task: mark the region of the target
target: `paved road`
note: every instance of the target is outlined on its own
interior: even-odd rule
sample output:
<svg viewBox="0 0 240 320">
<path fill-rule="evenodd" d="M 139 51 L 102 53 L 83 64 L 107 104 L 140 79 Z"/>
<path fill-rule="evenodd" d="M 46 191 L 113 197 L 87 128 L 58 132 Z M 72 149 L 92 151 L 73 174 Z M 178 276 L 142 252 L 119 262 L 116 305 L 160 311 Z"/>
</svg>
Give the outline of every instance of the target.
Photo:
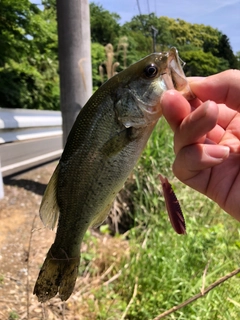
<svg viewBox="0 0 240 320">
<path fill-rule="evenodd" d="M 57 136 L 41 138 L 32 140 L 19 141 L 10 143 L 0 144 L 0 148 L 1 168 L 2 176 L 10 175 L 15 173 L 35 166 L 55 159 L 59 158 L 62 152 L 62 135 L 57 135 Z"/>
</svg>

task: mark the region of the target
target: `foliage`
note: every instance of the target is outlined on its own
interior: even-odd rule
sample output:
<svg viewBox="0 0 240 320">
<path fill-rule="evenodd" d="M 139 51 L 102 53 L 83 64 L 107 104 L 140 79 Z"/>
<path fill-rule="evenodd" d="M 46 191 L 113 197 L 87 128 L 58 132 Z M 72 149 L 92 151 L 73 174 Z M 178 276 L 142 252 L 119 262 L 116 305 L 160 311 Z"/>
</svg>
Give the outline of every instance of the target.
<svg viewBox="0 0 240 320">
<path fill-rule="evenodd" d="M 1 48 L 0 57 L 0 107 L 17 108 L 54 109 L 59 109 L 59 88 L 57 52 L 57 39 L 55 13 L 50 8 L 43 11 L 39 10 L 36 5 L 32 4 L 27 0 L 18 2 L 11 0 L 3 0 L 1 3 L 1 12 L 0 27 L 2 31 L 0 37 Z"/>
<path fill-rule="evenodd" d="M 213 47 L 217 45 L 219 40 L 218 37 L 218 31 L 209 26 L 206 26 L 202 24 L 192 24 L 180 19 L 169 19 L 169 28 L 170 31 L 174 36 L 176 43 L 181 46 L 186 45 L 190 45 L 194 46 L 198 48 L 202 48 L 206 42 L 211 43 Z M 168 20 L 168 18 L 165 17 L 165 20 Z"/>
<path fill-rule="evenodd" d="M 240 69 L 240 52 L 239 50 L 236 54 L 237 64 L 237 69 Z"/>
<path fill-rule="evenodd" d="M 229 68 L 229 66 L 228 61 L 227 61 L 222 58 L 218 58 L 214 56 L 211 52 L 207 52 L 207 53 L 200 50 L 196 50 L 198 51 L 186 51 L 180 52 L 182 58 L 186 64 L 184 68 L 185 74 L 188 76 L 194 75 L 195 76 L 207 76 L 211 74 L 215 74 L 219 72 L 223 71 Z"/>
<path fill-rule="evenodd" d="M 219 32 L 215 29 L 208 26 L 196 24 L 192 24 L 180 19 L 176 19 L 165 17 L 161 17 L 157 18 L 153 13 L 149 15 L 141 15 L 133 17 L 131 21 L 126 23 L 123 27 L 124 32 L 135 32 L 143 34 L 146 38 L 151 36 L 151 27 L 153 26 L 158 30 L 157 37 L 157 42 L 160 46 L 162 51 L 172 46 L 182 47 L 186 45 L 201 48 L 203 47 L 205 42 L 211 43 L 213 47 L 218 44 L 219 38 Z"/>
<path fill-rule="evenodd" d="M 167 51 L 169 47 L 176 46 L 182 59 L 187 63 L 186 68 L 187 75 L 198 75 L 205 76 L 223 71 L 230 68 L 240 68 L 239 54 L 234 55 L 228 37 L 212 27 L 199 24 L 192 24 L 180 19 L 174 19 L 166 17 L 158 17 L 153 13 L 146 15 L 137 15 L 128 22 L 121 26 L 119 22 L 120 17 L 117 13 L 113 13 L 94 3 L 90 3 L 92 50 L 93 85 L 94 91 L 100 86 L 102 82 L 99 72 L 99 68 L 107 60 L 104 47 L 111 42 L 115 53 L 113 63 L 119 62 L 118 72 L 145 56 L 151 53 L 153 49 L 152 26 L 157 29 L 156 42 L 156 51 Z M 29 0 L 16 1 L 10 0 L 2 0 L 0 10 L 0 107 L 16 108 L 59 109 L 58 47 L 57 42 L 56 9 L 56 0 L 43 0 L 44 10 L 41 10 Z"/>
<path fill-rule="evenodd" d="M 26 54 L 29 46 L 29 41 L 26 35 L 29 34 L 29 21 L 31 16 L 38 13 L 38 8 L 30 3 L 28 0 L 16 1 L 2 0 L 0 8 L 0 45 L 1 49 L 0 54 L 0 67 L 3 67 L 6 62 L 9 58 L 18 61 L 21 59 L 21 54 Z"/>
<path fill-rule="evenodd" d="M 164 121 L 161 122 L 154 132 L 135 173 L 137 180 L 138 189 L 135 194 L 136 228 L 131 231 L 132 256 L 127 269 L 124 269 L 123 280 L 119 286 L 129 302 L 136 281 L 138 284 L 138 292 L 135 300 L 128 314 L 128 319 L 151 319 L 158 314 L 182 302 L 200 291 L 203 279 L 203 272 L 207 267 L 207 273 L 205 287 L 238 266 L 238 255 L 239 229 L 237 223 L 231 218 L 226 216 L 214 203 L 175 180 L 170 170 L 170 165 L 173 161 L 172 142 L 172 134 Z M 223 319 L 238 318 L 240 314 L 240 309 L 227 302 L 227 297 L 239 302 L 238 294 L 240 286 L 240 281 L 237 277 L 221 287 L 217 288 L 204 298 L 176 313 L 172 319 L 214 319 L 219 317 Z M 185 214 L 187 229 L 187 236 L 176 235 L 168 221 L 163 200 L 159 193 L 159 182 L 156 177 L 159 172 L 171 179 Z"/>
<path fill-rule="evenodd" d="M 0 95 L 1 107 L 16 108 L 50 109 L 58 109 L 59 105 L 59 99 L 58 78 L 55 74 L 55 66 L 51 60 L 44 62 L 49 69 L 40 73 L 35 67 L 30 65 L 26 60 L 18 64 L 11 59 L 6 67 L 0 70 Z M 52 77 L 51 71 L 53 70 L 54 75 Z M 51 73 L 48 77 L 47 73 Z"/>
<path fill-rule="evenodd" d="M 216 55 L 219 57 L 223 58 L 229 62 L 229 67 L 234 69 L 235 67 L 236 69 L 238 68 L 238 64 L 237 57 L 234 55 L 231 47 L 229 38 L 226 35 L 222 34 L 221 33 L 220 38 L 218 44 L 218 52 Z"/>
<path fill-rule="evenodd" d="M 132 48 L 130 46 L 130 50 L 132 49 L 138 53 L 143 57 L 144 56 L 151 53 L 153 48 L 153 45 L 151 37 L 151 27 L 154 26 L 156 27 L 159 23 L 159 20 L 154 13 L 149 15 L 140 15 L 133 17 L 131 21 L 124 24 L 122 28 L 121 35 L 126 34 L 131 39 L 130 43 L 132 47 Z"/>
<path fill-rule="evenodd" d="M 101 78 L 99 72 L 99 68 L 100 66 L 106 58 L 105 53 L 105 47 L 98 43 L 92 43 L 91 47 L 92 65 L 92 69 L 93 87 L 93 91 L 94 91 L 99 87 L 101 86 Z"/>
<path fill-rule="evenodd" d="M 163 118 L 156 128 L 134 172 L 136 183 L 134 196 L 135 218 L 135 227 L 128 232 L 131 253 L 130 257 L 123 256 L 122 263 L 115 272 L 122 275 L 110 285 L 99 287 L 96 291 L 92 291 L 93 299 L 99 310 L 97 319 L 111 319 L 114 312 L 120 316 L 131 301 L 130 307 L 125 318 L 133 320 L 141 319 L 143 320 L 152 319 L 163 312 L 199 293 L 203 286 L 207 287 L 215 281 L 238 267 L 239 263 L 240 231 L 238 223 L 222 211 L 218 206 L 208 199 L 180 183 L 174 178 L 170 168 L 174 155 L 172 150 L 173 144 L 173 135 Z M 236 319 L 240 317 L 239 299 L 240 277 L 235 276 L 200 299 L 174 313 L 165 319 L 197 320 L 202 319 Z M 186 219 L 187 235 L 183 236 L 177 235 L 173 230 L 168 219 L 163 198 L 161 194 L 160 182 L 157 177 L 159 172 L 170 179 L 180 202 Z M 106 297 L 113 300 L 111 305 L 106 301 Z M 205 280 L 202 276 L 206 272 Z"/>
<path fill-rule="evenodd" d="M 9 313 L 8 320 L 12 320 L 19 319 L 19 316 L 17 312 L 15 311 L 10 311 Z"/>
<path fill-rule="evenodd" d="M 120 26 L 118 22 L 120 18 L 120 16 L 119 15 L 115 13 L 111 13 L 103 8 L 102 6 L 94 4 L 95 3 L 90 3 L 90 18 L 91 34 L 92 42 L 97 42 L 103 45 L 107 45 L 109 43 L 114 43 L 119 34 L 120 28 Z"/>
<path fill-rule="evenodd" d="M 176 19 L 165 17 L 158 18 L 153 14 L 148 15 L 140 15 L 133 17 L 131 21 L 124 24 L 122 31 L 128 34 L 131 38 L 131 42 L 134 44 L 128 47 L 130 52 L 134 51 L 141 52 L 142 56 L 148 54 L 152 51 L 151 26 L 153 26 L 158 30 L 156 51 L 166 51 L 173 46 L 177 47 L 181 56 L 187 63 L 188 76 L 193 76 L 197 75 L 206 76 L 231 68 L 238 68 L 238 62 L 232 51 L 228 38 L 216 29 L 202 24 L 192 24 L 180 19 Z"/>
</svg>

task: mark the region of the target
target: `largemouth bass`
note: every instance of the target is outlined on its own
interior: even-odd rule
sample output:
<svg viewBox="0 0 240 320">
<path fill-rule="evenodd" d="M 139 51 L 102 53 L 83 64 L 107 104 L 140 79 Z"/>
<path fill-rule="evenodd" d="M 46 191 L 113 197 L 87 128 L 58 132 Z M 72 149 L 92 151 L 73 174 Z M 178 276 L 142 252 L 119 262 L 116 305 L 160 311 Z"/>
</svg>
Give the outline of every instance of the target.
<svg viewBox="0 0 240 320">
<path fill-rule="evenodd" d="M 80 257 L 80 247 L 85 233 L 90 226 L 94 227 L 99 225 L 106 219 L 114 199 L 128 177 L 142 152 L 154 127 L 162 114 L 160 103 L 160 97 L 165 90 L 175 88 L 187 95 L 189 90 L 176 49 L 172 48 L 168 53 L 154 53 L 144 58 L 113 77 L 100 87 L 81 110 L 68 137 L 63 153 L 44 194 L 40 208 L 40 215 L 44 224 L 53 229 L 58 220 L 58 225 L 55 240 L 48 252 L 35 285 L 34 292 L 38 297 L 39 301 L 44 302 L 58 294 L 62 300 L 67 300 L 73 291 L 78 272 Z"/>
</svg>

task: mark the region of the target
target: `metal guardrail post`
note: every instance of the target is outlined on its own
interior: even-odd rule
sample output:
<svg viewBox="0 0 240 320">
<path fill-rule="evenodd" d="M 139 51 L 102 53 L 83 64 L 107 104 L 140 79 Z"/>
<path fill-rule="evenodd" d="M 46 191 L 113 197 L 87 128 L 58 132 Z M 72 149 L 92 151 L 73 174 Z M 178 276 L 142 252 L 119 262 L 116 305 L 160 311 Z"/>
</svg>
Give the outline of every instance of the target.
<svg viewBox="0 0 240 320">
<path fill-rule="evenodd" d="M 4 194 L 3 181 L 1 169 L 1 157 L 0 160 L 0 200 L 4 198 Z"/>
<path fill-rule="evenodd" d="M 60 111 L 39 110 L 25 109 L 14 109 L 0 108 L 0 192 L 0 199 L 4 198 L 4 190 L 3 177 L 19 172 L 55 159 L 59 158 L 62 152 L 62 119 Z"/>
</svg>

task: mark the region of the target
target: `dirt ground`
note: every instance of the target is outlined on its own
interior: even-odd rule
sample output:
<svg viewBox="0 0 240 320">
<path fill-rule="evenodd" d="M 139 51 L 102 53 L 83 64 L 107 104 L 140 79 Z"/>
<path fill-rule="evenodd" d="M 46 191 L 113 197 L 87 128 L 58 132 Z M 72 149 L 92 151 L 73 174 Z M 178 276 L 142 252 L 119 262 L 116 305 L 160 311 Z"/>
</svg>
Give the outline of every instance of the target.
<svg viewBox="0 0 240 320">
<path fill-rule="evenodd" d="M 97 240 L 104 249 L 100 259 L 98 257 L 96 262 L 101 269 L 101 274 L 100 278 L 90 279 L 87 274 L 77 280 L 77 282 L 74 293 L 66 303 L 62 303 L 59 298 L 54 298 L 49 302 L 44 304 L 38 303 L 36 296 L 32 294 L 34 285 L 40 268 L 47 252 L 54 239 L 54 232 L 45 228 L 39 218 L 38 213 L 40 202 L 48 181 L 57 163 L 51 163 L 46 165 L 14 177 L 10 179 L 4 179 L 4 187 L 5 195 L 4 199 L 0 200 L 0 320 L 26 319 L 96 319 L 95 314 L 89 314 L 88 306 L 82 303 L 82 292 L 79 288 L 86 288 L 93 283 L 98 284 L 102 281 L 108 282 L 114 275 L 110 272 L 111 266 L 104 262 L 104 256 L 111 252 L 111 256 L 114 256 L 114 250 L 119 248 L 119 240 L 106 236 L 96 235 Z M 120 246 L 122 251 L 126 254 L 127 250 L 127 243 L 123 241 Z M 82 245 L 82 251 L 87 250 L 86 246 Z M 81 311 L 77 306 L 81 305 Z"/>
</svg>

